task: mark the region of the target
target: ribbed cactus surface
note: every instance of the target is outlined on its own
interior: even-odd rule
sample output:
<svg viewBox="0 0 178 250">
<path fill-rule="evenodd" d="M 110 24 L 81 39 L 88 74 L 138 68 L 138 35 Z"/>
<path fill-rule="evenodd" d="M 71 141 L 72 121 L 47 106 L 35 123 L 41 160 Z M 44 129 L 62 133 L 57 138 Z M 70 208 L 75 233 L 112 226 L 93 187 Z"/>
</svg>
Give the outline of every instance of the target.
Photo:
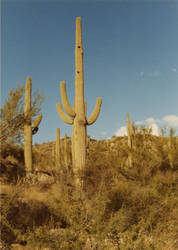
<svg viewBox="0 0 178 250">
<path fill-rule="evenodd" d="M 56 170 L 58 171 L 61 165 L 61 149 L 60 134 L 60 128 L 57 128 L 56 131 Z"/>
<path fill-rule="evenodd" d="M 24 134 L 24 154 L 26 171 L 32 171 L 32 137 L 31 120 L 31 90 L 32 86 L 31 79 L 30 77 L 27 77 L 25 89 L 25 106 L 24 113 L 25 117 Z"/>
<path fill-rule="evenodd" d="M 32 124 L 31 102 L 31 98 L 32 84 L 30 76 L 29 78 L 28 76 L 26 80 L 25 93 L 25 102 L 24 115 L 25 119 L 24 132 L 24 156 L 26 172 L 31 172 L 33 171 L 32 160 L 32 135 L 36 133 L 38 131 L 38 127 L 41 121 L 42 117 L 41 113 L 35 120 Z"/>
<path fill-rule="evenodd" d="M 85 166 L 86 158 L 86 139 L 87 135 L 86 126 L 94 123 L 99 115 L 102 101 L 102 99 L 98 98 L 93 112 L 87 120 L 86 113 L 86 106 L 84 98 L 84 81 L 83 58 L 82 35 L 81 17 L 76 17 L 76 31 L 75 54 L 75 104 L 73 108 L 70 105 L 67 96 L 66 89 L 66 85 L 64 81 L 60 83 L 61 96 L 63 107 L 66 113 L 65 114 L 60 103 L 57 103 L 57 108 L 59 115 L 63 121 L 68 124 L 72 125 L 72 154 L 73 170 L 76 176 L 78 172 L 83 170 Z"/>
<path fill-rule="evenodd" d="M 128 161 L 129 167 L 132 167 L 133 166 L 133 162 L 132 151 L 133 150 L 132 143 L 132 127 L 130 123 L 130 120 L 129 113 L 127 113 L 127 128 L 128 142 L 129 152 L 128 157 Z"/>
</svg>

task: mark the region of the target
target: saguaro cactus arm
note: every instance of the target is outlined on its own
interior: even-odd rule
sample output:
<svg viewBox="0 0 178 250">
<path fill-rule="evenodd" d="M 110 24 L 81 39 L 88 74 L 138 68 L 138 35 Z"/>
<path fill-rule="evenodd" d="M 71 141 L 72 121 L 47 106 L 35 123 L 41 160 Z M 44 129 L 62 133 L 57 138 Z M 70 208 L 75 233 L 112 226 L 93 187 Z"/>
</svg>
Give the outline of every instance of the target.
<svg viewBox="0 0 178 250">
<path fill-rule="evenodd" d="M 66 83 L 64 82 L 60 82 L 61 97 L 62 101 L 62 102 L 64 109 L 69 116 L 74 117 L 76 116 L 74 115 L 76 115 L 74 110 L 73 109 L 70 105 L 67 97 L 66 87 Z"/>
<path fill-rule="evenodd" d="M 32 126 L 32 128 L 38 127 L 42 119 L 42 114 L 39 114 L 37 118 L 33 121 Z"/>
<path fill-rule="evenodd" d="M 94 109 L 91 115 L 87 120 L 87 125 L 90 125 L 94 123 L 97 119 L 99 115 L 102 102 L 102 98 L 98 97 L 100 98 L 97 98 L 97 101 Z"/>
<path fill-rule="evenodd" d="M 72 123 L 73 125 L 73 119 L 72 119 L 64 113 L 64 112 L 60 103 L 56 103 L 58 104 L 56 105 L 58 113 L 62 120 L 66 123 L 71 125 Z"/>
</svg>

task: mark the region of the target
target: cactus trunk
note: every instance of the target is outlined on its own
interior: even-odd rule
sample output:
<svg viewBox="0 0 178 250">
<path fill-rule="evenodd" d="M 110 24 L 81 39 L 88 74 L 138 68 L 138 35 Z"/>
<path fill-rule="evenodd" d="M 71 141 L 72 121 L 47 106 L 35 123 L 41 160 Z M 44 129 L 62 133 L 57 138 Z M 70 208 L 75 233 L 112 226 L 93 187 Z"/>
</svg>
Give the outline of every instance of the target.
<svg viewBox="0 0 178 250">
<path fill-rule="evenodd" d="M 60 138 L 60 130 L 61 129 L 57 128 L 56 133 L 56 170 L 58 171 L 60 167 L 61 163 L 61 153 Z"/>
<path fill-rule="evenodd" d="M 24 157 L 26 172 L 31 172 L 33 171 L 32 158 L 32 134 L 35 134 L 38 130 L 38 125 L 40 124 L 42 117 L 41 113 L 35 120 L 32 125 L 31 103 L 31 93 L 32 87 L 31 78 L 29 77 L 27 77 L 25 89 L 25 102 L 24 115 L 25 119 L 24 132 Z"/>
<path fill-rule="evenodd" d="M 85 112 L 84 91 L 84 86 L 83 65 L 83 53 L 82 42 L 81 23 L 81 19 L 77 17 L 76 22 L 76 34 L 75 55 L 75 111 L 76 115 L 74 121 L 74 139 L 75 143 L 74 146 L 75 168 L 80 171 L 84 168 L 85 164 L 86 152 L 86 121 Z"/>
<path fill-rule="evenodd" d="M 31 80 L 28 76 L 26 83 L 25 92 L 25 108 L 24 112 L 25 120 L 26 121 L 24 127 L 24 154 L 26 170 L 28 172 L 32 171 L 32 138 L 31 121 L 31 89 L 32 87 Z"/>
<path fill-rule="evenodd" d="M 131 135 L 131 127 L 130 122 L 129 113 L 127 113 L 127 127 L 128 141 L 128 145 L 130 149 L 132 148 L 132 144 Z"/>
<path fill-rule="evenodd" d="M 76 20 L 76 33 L 75 56 L 75 104 L 73 108 L 70 105 L 67 98 L 66 90 L 65 85 L 65 81 L 60 83 L 62 101 L 64 109 L 69 116 L 66 115 L 63 111 L 60 103 L 57 103 L 57 108 L 59 115 L 62 119 L 65 122 L 72 125 L 72 155 L 73 171 L 76 177 L 77 182 L 79 182 L 78 174 L 82 172 L 85 166 L 86 158 L 86 143 L 87 131 L 86 126 L 93 124 L 96 120 L 99 114 L 102 101 L 102 99 L 98 98 L 93 112 L 87 120 L 86 115 L 86 105 L 84 99 L 84 80 L 83 59 L 82 36 L 81 19 L 79 16 Z"/>
<path fill-rule="evenodd" d="M 128 163 L 129 167 L 132 167 L 133 163 L 132 154 L 132 149 L 133 151 L 132 146 L 132 140 L 131 133 L 132 133 L 131 131 L 131 127 L 130 122 L 129 113 L 127 113 L 127 127 L 128 141 L 129 152 L 128 157 Z"/>
<path fill-rule="evenodd" d="M 26 171 L 28 172 L 32 172 L 33 168 L 32 170 L 32 133 L 31 126 L 27 125 L 25 125 L 24 128 L 24 155 L 25 161 Z"/>
<path fill-rule="evenodd" d="M 72 165 L 74 170 L 75 168 L 75 146 L 74 145 L 75 141 L 74 137 L 75 131 L 74 133 L 75 129 L 74 124 L 72 126 L 72 136 L 71 140 L 72 148 Z"/>
<path fill-rule="evenodd" d="M 69 163 L 69 159 L 68 144 L 68 139 L 66 133 L 64 136 L 63 146 L 63 150 L 64 164 L 65 168 L 68 169 Z"/>
</svg>

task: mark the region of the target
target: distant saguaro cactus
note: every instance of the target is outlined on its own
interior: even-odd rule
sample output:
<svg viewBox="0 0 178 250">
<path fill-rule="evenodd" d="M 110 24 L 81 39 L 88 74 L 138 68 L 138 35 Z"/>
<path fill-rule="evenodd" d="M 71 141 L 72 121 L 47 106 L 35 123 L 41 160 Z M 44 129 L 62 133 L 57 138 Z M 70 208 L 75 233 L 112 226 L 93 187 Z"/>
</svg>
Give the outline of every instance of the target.
<svg viewBox="0 0 178 250">
<path fill-rule="evenodd" d="M 127 113 L 127 128 L 128 140 L 128 144 L 129 148 L 132 148 L 132 144 L 131 131 L 131 127 L 129 113 Z"/>
<path fill-rule="evenodd" d="M 127 128 L 128 142 L 128 146 L 130 151 L 129 154 L 128 159 L 129 167 L 131 167 L 133 165 L 132 154 L 133 145 L 131 144 L 133 143 L 132 140 L 132 126 L 131 128 L 129 113 L 127 113 Z"/>
<path fill-rule="evenodd" d="M 56 133 L 56 170 L 61 170 L 59 169 L 61 165 L 61 149 L 60 134 L 60 128 L 57 128 Z"/>
<path fill-rule="evenodd" d="M 39 124 L 40 124 L 42 117 L 42 116 L 40 113 L 38 116 L 34 121 L 32 124 L 31 104 L 31 91 L 32 87 L 31 78 L 29 77 L 28 76 L 26 80 L 25 93 L 25 104 L 24 115 L 25 119 L 24 132 L 24 155 L 26 171 L 28 172 L 32 172 L 33 171 L 32 164 L 32 135 L 37 133 Z"/>
<path fill-rule="evenodd" d="M 69 164 L 70 160 L 69 153 L 68 142 L 68 138 L 66 132 L 64 135 L 63 150 L 64 164 L 64 165 L 67 169 L 68 167 L 70 163 Z"/>
<path fill-rule="evenodd" d="M 172 128 L 170 128 L 168 142 L 168 157 L 171 168 L 175 167 L 174 166 L 174 153 L 173 155 L 174 149 L 174 138 L 175 140 L 174 136 L 175 130 Z"/>
<path fill-rule="evenodd" d="M 93 124 L 96 120 L 99 114 L 102 101 L 102 99 L 98 98 L 93 112 L 87 120 L 86 115 L 84 95 L 84 87 L 83 56 L 82 39 L 81 18 L 77 16 L 76 21 L 76 33 L 75 56 L 75 103 L 74 108 L 71 107 L 68 100 L 66 92 L 66 82 L 60 82 L 61 96 L 62 102 L 64 109 L 68 115 L 65 114 L 60 103 L 57 103 L 57 108 L 59 115 L 63 121 L 67 123 L 72 125 L 72 154 L 73 170 L 75 175 L 77 175 L 78 171 L 82 171 L 85 167 L 86 155 L 86 126 Z"/>
</svg>

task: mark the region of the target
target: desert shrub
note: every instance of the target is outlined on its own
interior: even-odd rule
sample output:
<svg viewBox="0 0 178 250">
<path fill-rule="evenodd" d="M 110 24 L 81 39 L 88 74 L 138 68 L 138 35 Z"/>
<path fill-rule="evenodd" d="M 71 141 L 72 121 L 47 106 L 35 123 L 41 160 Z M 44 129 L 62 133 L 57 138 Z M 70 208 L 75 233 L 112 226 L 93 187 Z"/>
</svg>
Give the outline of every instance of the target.
<svg viewBox="0 0 178 250">
<path fill-rule="evenodd" d="M 69 228 L 65 229 L 66 230 L 59 229 L 49 230 L 48 226 L 45 226 L 37 228 L 32 232 L 29 232 L 27 238 L 28 245 L 34 249 L 36 248 L 39 249 L 47 248 L 52 250 L 53 249 L 59 249 L 64 250 L 62 249 L 71 250 L 76 250 L 83 249 L 83 248 L 85 244 L 86 238 L 84 235 L 80 235 L 80 233 Z"/>
<path fill-rule="evenodd" d="M 33 249 L 47 248 L 52 249 L 87 249 L 87 243 L 94 249 L 147 249 L 164 250 L 177 248 L 177 229 L 176 216 L 178 212 L 178 198 L 177 193 L 178 189 L 177 159 L 178 155 L 177 153 L 178 142 L 176 137 L 158 137 L 150 135 L 149 132 L 144 130 L 136 133 L 133 138 L 133 147 L 132 152 L 127 145 L 127 137 L 116 137 L 106 141 L 91 141 L 87 151 L 87 162 L 85 171 L 82 173 L 83 183 L 83 190 L 77 189 L 74 184 L 73 176 L 66 172 L 65 178 L 61 178 L 60 174 L 56 172 L 56 182 L 52 189 L 49 185 L 45 190 L 37 182 L 32 188 L 47 193 L 49 199 L 42 202 L 36 202 L 31 195 L 28 202 L 14 200 L 11 204 L 10 214 L 14 216 L 22 214 L 20 217 L 13 220 L 8 213 L 5 217 L 10 226 L 6 232 L 10 234 L 12 226 L 12 232 L 16 240 L 24 242 Z M 36 145 L 34 162 L 41 167 L 55 173 L 55 164 L 52 164 L 51 144 Z M 131 168 L 128 163 L 128 156 L 131 152 L 133 160 L 133 165 Z M 168 156 L 171 152 L 174 156 L 172 165 Z M 38 218 L 40 214 L 44 215 L 40 221 Z M 19 226 L 21 221 L 23 221 L 23 226 Z"/>
<path fill-rule="evenodd" d="M 16 90 L 11 89 L 8 95 L 8 97 L 2 108 L 0 110 L 0 119 L 1 135 L 0 139 L 1 143 L 6 142 L 15 142 L 21 140 L 21 138 L 22 134 L 21 129 L 24 123 L 23 108 L 23 102 L 24 86 L 18 86 Z"/>
<path fill-rule="evenodd" d="M 15 201 L 18 197 L 18 192 L 19 194 L 18 186 L 15 190 L 14 188 L 13 191 L 8 195 L 3 196 L 0 198 L 4 200 L 1 200 L 1 215 L 0 219 L 1 223 L 1 239 L 3 247 L 7 247 L 4 249 L 9 249 L 10 245 L 10 244 L 14 242 L 16 238 L 15 229 L 13 226 L 13 223 L 10 221 L 8 215 L 9 217 L 11 206 L 11 204 L 15 202 Z"/>
<path fill-rule="evenodd" d="M 8 155 L 6 158 L 6 159 L 1 158 L 0 161 L 0 177 L 1 183 L 14 184 L 16 184 L 19 180 L 23 178 L 25 173 L 24 168 L 23 162 L 19 162 L 17 158 L 16 158 L 12 155 Z M 14 150 L 13 152 L 15 152 Z"/>
<path fill-rule="evenodd" d="M 1 208 L 1 239 L 7 246 L 14 242 L 22 242 L 26 245 L 28 236 L 27 232 L 31 233 L 35 230 L 48 224 L 48 230 L 51 225 L 52 229 L 54 226 L 59 224 L 60 218 L 55 215 L 48 207 L 45 203 L 40 201 L 34 200 L 22 200 L 22 194 L 27 186 L 23 182 L 13 187 L 13 192 L 3 197 L 3 200 Z"/>
<path fill-rule="evenodd" d="M 32 150 L 33 154 L 33 159 L 34 169 L 39 170 L 46 171 L 50 171 L 55 170 L 55 160 L 52 154 L 52 150 L 53 144 L 44 143 L 43 145 L 43 149 L 42 151 L 39 145 L 35 145 Z"/>
<path fill-rule="evenodd" d="M 18 86 L 15 90 L 13 89 L 10 90 L 7 99 L 3 105 L 0 109 L 0 125 L 1 133 L 0 137 L 1 149 L 5 148 L 5 144 L 10 143 L 17 144 L 21 142 L 23 138 L 23 127 L 25 122 L 24 113 L 24 91 L 25 89 L 23 84 L 22 86 Z M 39 113 L 41 109 L 41 105 L 44 101 L 44 97 L 38 93 L 38 91 L 37 90 L 34 94 L 34 99 L 32 103 L 31 114 L 33 118 L 34 119 Z"/>
<path fill-rule="evenodd" d="M 14 158 L 14 161 L 16 161 L 16 163 L 24 164 L 24 153 L 22 145 L 15 145 L 12 143 L 5 143 L 1 153 L 1 156 L 3 159 Z"/>
</svg>

